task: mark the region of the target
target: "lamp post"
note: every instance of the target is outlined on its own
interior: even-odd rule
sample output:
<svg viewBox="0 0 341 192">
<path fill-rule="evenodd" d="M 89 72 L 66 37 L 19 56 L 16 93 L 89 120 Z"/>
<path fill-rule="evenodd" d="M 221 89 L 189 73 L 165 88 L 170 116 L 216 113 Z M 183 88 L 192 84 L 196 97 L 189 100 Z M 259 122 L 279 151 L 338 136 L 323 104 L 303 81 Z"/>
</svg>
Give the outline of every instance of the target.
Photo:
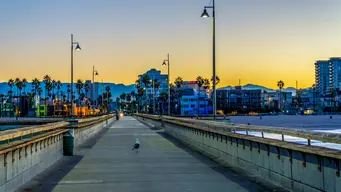
<svg viewBox="0 0 341 192">
<path fill-rule="evenodd" d="M 210 16 L 209 15 L 207 12 L 207 9 L 213 9 L 212 20 L 213 18 L 213 115 L 215 119 L 216 113 L 216 56 L 215 51 L 216 53 L 215 46 L 215 0 L 212 0 L 212 6 L 206 6 L 205 5 L 204 10 L 201 16 L 202 18 L 206 18 Z"/>
<path fill-rule="evenodd" d="M 152 85 L 152 89 L 153 103 L 153 114 L 155 114 L 155 93 L 154 80 L 155 82 L 154 78 L 154 76 L 151 81 Z"/>
<path fill-rule="evenodd" d="M 93 66 L 92 77 L 92 82 L 91 93 L 92 91 L 91 96 L 93 101 L 93 105 L 95 102 L 96 104 L 98 103 L 94 101 L 96 100 L 95 97 L 94 89 L 95 83 L 94 85 L 95 81 L 95 75 L 98 76 L 99 75 L 97 70 L 95 70 L 95 66 Z"/>
<path fill-rule="evenodd" d="M 73 93 L 73 59 L 74 45 L 76 45 L 75 51 L 76 50 L 81 50 L 81 49 L 78 42 L 74 42 L 73 35 L 72 33 L 71 35 L 71 93 Z M 74 113 L 73 112 L 73 103 L 74 99 L 72 95 L 71 97 L 71 117 L 72 117 Z"/>
<path fill-rule="evenodd" d="M 170 57 L 168 52 L 167 57 L 167 58 L 168 59 L 164 60 L 162 65 L 165 66 L 167 65 L 168 67 L 168 79 L 167 77 L 168 83 L 168 116 L 170 116 Z"/>
<path fill-rule="evenodd" d="M 101 100 L 102 106 L 102 113 L 104 110 L 104 89 L 103 78 L 102 80 L 102 96 Z"/>
</svg>

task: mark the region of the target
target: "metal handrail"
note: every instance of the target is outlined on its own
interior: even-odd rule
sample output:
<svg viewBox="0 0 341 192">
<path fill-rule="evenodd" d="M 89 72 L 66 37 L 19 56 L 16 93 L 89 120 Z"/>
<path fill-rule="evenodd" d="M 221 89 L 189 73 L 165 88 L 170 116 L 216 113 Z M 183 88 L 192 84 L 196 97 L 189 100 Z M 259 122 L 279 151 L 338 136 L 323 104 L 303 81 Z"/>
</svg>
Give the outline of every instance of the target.
<svg viewBox="0 0 341 192">
<path fill-rule="evenodd" d="M 310 145 L 311 140 L 315 140 L 323 142 L 328 142 L 332 143 L 341 144 L 341 134 L 333 133 L 320 132 L 307 130 L 296 129 L 276 127 L 264 126 L 260 126 L 248 125 L 228 123 L 223 123 L 210 121 L 191 119 L 181 118 L 166 116 L 160 116 L 141 114 L 135 114 L 135 115 L 160 121 L 165 120 L 172 120 L 185 123 L 199 125 L 203 127 L 214 129 L 221 130 L 228 132 L 245 131 L 247 135 L 249 131 L 258 132 L 262 133 L 262 137 L 266 133 L 270 133 L 282 135 L 282 139 L 284 142 L 284 136 L 290 136 L 307 139 L 308 141 L 308 145 Z"/>
</svg>

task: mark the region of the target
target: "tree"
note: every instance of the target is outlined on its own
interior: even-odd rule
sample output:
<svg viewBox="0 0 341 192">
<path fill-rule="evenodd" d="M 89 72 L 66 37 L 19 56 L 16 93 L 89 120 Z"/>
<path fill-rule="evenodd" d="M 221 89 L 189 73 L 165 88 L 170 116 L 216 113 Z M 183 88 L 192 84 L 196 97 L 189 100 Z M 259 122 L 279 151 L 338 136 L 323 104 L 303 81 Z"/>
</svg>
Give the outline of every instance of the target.
<svg viewBox="0 0 341 192">
<path fill-rule="evenodd" d="M 126 96 L 126 101 L 130 103 L 132 99 L 132 97 L 130 93 L 127 93 Z"/>
<path fill-rule="evenodd" d="M 196 80 L 198 87 L 198 107 L 197 105 L 198 109 L 198 117 L 200 114 L 200 90 L 204 83 L 204 79 L 200 76 L 199 75 L 196 79 Z"/>
<path fill-rule="evenodd" d="M 142 82 L 145 86 L 146 90 L 146 106 L 147 104 L 148 96 L 147 91 L 148 93 L 148 86 L 150 83 L 150 79 L 148 75 L 145 75 L 144 77 L 143 75 Z M 148 111 L 147 106 L 146 107 L 146 111 Z"/>
<path fill-rule="evenodd" d="M 47 91 L 48 93 L 47 88 L 51 82 L 51 77 L 49 75 L 45 75 L 43 78 L 43 81 L 45 85 L 45 91 L 46 89 L 45 96 L 45 100 L 47 97 Z"/>
<path fill-rule="evenodd" d="M 107 113 L 109 109 L 109 101 L 111 97 L 111 88 L 108 86 L 106 86 L 105 91 L 106 89 L 106 94 L 107 108 Z"/>
<path fill-rule="evenodd" d="M 279 108 L 281 111 L 282 98 L 281 93 L 282 89 L 284 86 L 285 85 L 283 81 L 281 80 L 277 82 L 277 87 L 278 85 L 280 93 L 279 100 L 280 100 L 279 103 Z"/>
<path fill-rule="evenodd" d="M 12 90 L 14 85 L 14 80 L 13 79 L 9 79 L 8 81 L 8 85 L 10 88 L 10 90 L 8 90 L 12 92 L 10 92 L 12 94 L 9 94 L 9 92 L 8 93 L 10 102 L 13 103 L 12 97 L 13 91 Z"/>
<path fill-rule="evenodd" d="M 17 106 L 19 109 L 19 92 L 20 94 L 20 99 L 21 97 L 22 84 L 22 80 L 21 82 L 20 78 L 16 78 L 15 81 L 15 85 L 17 88 Z"/>
<path fill-rule="evenodd" d="M 89 98 L 88 95 L 88 93 L 90 89 L 90 85 L 86 83 L 85 85 L 84 83 L 84 88 L 86 93 L 86 97 Z"/>
<path fill-rule="evenodd" d="M 52 82 L 52 99 L 55 99 L 55 89 L 57 86 L 57 82 L 54 80 L 52 80 L 51 84 Z"/>
<path fill-rule="evenodd" d="M 40 88 L 40 83 L 42 83 L 38 80 L 40 79 L 34 78 L 32 81 L 32 86 L 35 94 L 37 95 L 38 92 L 38 88 Z"/>
<path fill-rule="evenodd" d="M 121 108 L 120 101 L 120 97 L 116 97 L 116 103 L 118 108 L 119 106 L 119 110 Z"/>
<path fill-rule="evenodd" d="M 79 105 L 80 106 L 81 97 L 81 93 L 84 86 L 84 84 L 82 80 L 80 79 L 78 79 L 76 83 L 76 88 L 78 93 L 79 99 L 79 103 L 78 101 Z"/>
<path fill-rule="evenodd" d="M 220 82 L 220 80 L 219 76 L 216 75 L 216 84 L 217 86 Z M 213 83 L 213 76 L 211 79 L 212 85 Z"/>
<path fill-rule="evenodd" d="M 161 101 L 162 105 L 161 105 L 162 107 L 161 112 L 162 110 L 161 114 L 164 114 L 164 103 L 167 101 L 168 95 L 166 92 L 162 92 L 161 94 L 160 92 L 159 100 Z"/>
<path fill-rule="evenodd" d="M 123 102 L 123 99 L 125 102 L 126 98 L 126 95 L 127 97 L 126 93 L 122 93 L 120 96 L 120 98 Z"/>
<path fill-rule="evenodd" d="M 68 101 L 70 101 L 71 96 L 70 93 L 71 95 L 71 91 L 70 87 L 71 87 L 69 83 L 67 86 L 68 97 Z"/>
<path fill-rule="evenodd" d="M 182 77 L 177 77 L 174 82 L 177 89 L 176 94 L 176 96 L 179 108 L 178 107 L 179 112 L 178 110 L 179 114 L 181 109 L 181 104 L 180 100 L 181 96 L 181 87 L 182 87 L 184 83 Z M 171 85 L 170 87 L 172 87 Z"/>
<path fill-rule="evenodd" d="M 27 80 L 28 79 L 24 78 L 22 80 L 22 86 L 24 90 L 25 95 L 26 93 Z"/>
<path fill-rule="evenodd" d="M 61 100 L 62 93 L 61 95 L 60 90 L 62 86 L 62 84 L 60 80 L 59 79 L 56 83 L 57 87 L 57 97 L 58 95 Z"/>
</svg>

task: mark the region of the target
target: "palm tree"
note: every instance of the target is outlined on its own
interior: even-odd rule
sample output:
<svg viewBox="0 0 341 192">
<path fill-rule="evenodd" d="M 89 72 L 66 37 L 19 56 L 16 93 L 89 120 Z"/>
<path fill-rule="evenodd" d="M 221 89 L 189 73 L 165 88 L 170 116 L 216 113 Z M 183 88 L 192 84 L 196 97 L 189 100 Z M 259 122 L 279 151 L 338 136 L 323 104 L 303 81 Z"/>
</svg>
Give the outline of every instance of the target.
<svg viewBox="0 0 341 192">
<path fill-rule="evenodd" d="M 52 82 L 52 99 L 55 99 L 55 89 L 57 86 L 57 82 L 54 80 L 52 80 L 51 84 Z"/>
<path fill-rule="evenodd" d="M 331 99 L 333 104 L 333 108 L 332 106 L 333 110 L 331 111 L 336 112 L 336 108 L 337 96 L 338 96 L 336 88 L 330 88 L 329 92 L 329 96 L 333 99 Z"/>
<path fill-rule="evenodd" d="M 58 92 L 57 93 L 57 97 L 59 94 L 60 99 L 62 94 L 61 95 L 60 90 L 62 86 L 62 84 L 60 80 L 59 79 L 56 83 Z"/>
<path fill-rule="evenodd" d="M 89 98 L 88 95 L 88 91 L 89 93 L 90 88 L 89 84 L 85 83 L 87 84 L 84 84 L 84 88 L 86 93 L 86 97 Z"/>
<path fill-rule="evenodd" d="M 205 91 L 206 94 L 208 92 L 206 91 L 210 89 L 210 83 L 209 79 L 205 78 L 203 82 L 203 87 Z M 205 114 L 206 112 L 206 104 L 205 106 Z"/>
<path fill-rule="evenodd" d="M 120 101 L 120 97 L 116 97 L 116 104 L 119 109 L 121 108 Z M 103 98 L 102 97 L 102 99 L 103 99 Z"/>
<path fill-rule="evenodd" d="M 69 102 L 70 100 L 70 91 L 71 93 L 70 87 L 71 87 L 69 83 L 67 86 L 68 97 L 67 95 L 68 99 Z"/>
<path fill-rule="evenodd" d="M 198 117 L 200 114 L 200 90 L 204 83 L 204 79 L 200 76 L 199 75 L 196 79 L 196 80 L 198 87 L 198 107 L 197 105 L 198 109 Z"/>
<path fill-rule="evenodd" d="M 127 97 L 126 93 L 122 93 L 120 96 L 120 99 L 125 101 L 126 99 L 126 95 Z"/>
<path fill-rule="evenodd" d="M 43 78 L 43 81 L 45 85 L 45 91 L 46 89 L 45 96 L 45 101 L 47 97 L 47 91 L 48 93 L 47 89 L 47 87 L 48 89 L 50 85 L 49 85 L 51 82 L 51 77 L 49 75 L 45 75 Z"/>
<path fill-rule="evenodd" d="M 160 92 L 159 99 L 160 97 L 159 101 L 160 100 L 162 105 L 160 106 L 162 106 L 161 113 L 162 114 L 164 114 L 164 104 L 167 100 L 168 96 L 168 94 L 164 92 L 162 92 L 161 94 Z"/>
<path fill-rule="evenodd" d="M 281 80 L 277 82 L 277 86 L 279 87 L 280 95 L 279 99 L 280 99 L 279 104 L 279 108 L 281 111 L 281 105 L 282 101 L 281 94 L 282 89 L 284 86 L 285 85 L 283 81 Z"/>
<path fill-rule="evenodd" d="M 216 76 L 216 84 L 217 86 L 220 82 L 220 80 L 219 76 Z M 213 76 L 211 79 L 212 85 L 213 83 Z"/>
<path fill-rule="evenodd" d="M 174 82 L 177 88 L 177 93 L 176 91 L 178 106 L 179 106 L 178 108 L 178 112 L 180 112 L 181 108 L 181 104 L 180 100 L 181 96 L 181 87 L 182 87 L 184 83 L 182 77 L 177 77 Z M 170 88 L 173 86 L 171 83 Z"/>
<path fill-rule="evenodd" d="M 76 87 L 79 97 L 79 105 L 80 107 L 81 93 L 82 89 L 84 86 L 84 84 L 82 80 L 80 79 L 78 79 L 76 83 Z"/>
<path fill-rule="evenodd" d="M 63 99 L 64 104 L 66 101 L 66 97 L 68 97 L 64 94 L 62 95 Z"/>
<path fill-rule="evenodd" d="M 10 100 L 12 104 L 13 100 L 12 102 L 12 97 L 13 91 L 12 91 L 14 84 L 14 80 L 13 79 L 9 79 L 8 82 L 8 86 L 10 87 L 10 91 L 12 92 L 9 92 L 9 96 L 10 96 L 9 100 Z"/>
<path fill-rule="evenodd" d="M 22 80 L 22 86 L 24 90 L 25 95 L 26 93 L 27 80 L 28 79 L 24 78 Z"/>
<path fill-rule="evenodd" d="M 130 93 L 127 93 L 126 96 L 126 101 L 130 103 L 132 99 L 132 97 Z"/>
<path fill-rule="evenodd" d="M 20 91 L 20 98 L 21 96 L 22 84 L 22 80 L 21 82 L 20 78 L 16 78 L 15 81 L 15 85 L 17 88 L 17 106 L 19 109 L 19 98 L 20 100 L 19 95 L 19 89 Z"/>
<path fill-rule="evenodd" d="M 146 90 L 146 113 L 148 111 L 147 107 L 148 95 L 148 86 L 150 83 L 150 79 L 148 75 L 145 75 L 144 77 L 143 75 L 142 82 L 145 86 Z"/>
<path fill-rule="evenodd" d="M 39 79 L 35 78 L 33 79 L 32 80 L 32 86 L 35 94 L 37 94 L 38 88 L 40 87 L 40 83 Z"/>
<path fill-rule="evenodd" d="M 110 112 L 108 111 L 109 109 L 109 101 L 111 97 L 111 90 L 109 86 L 106 86 L 105 91 L 106 89 L 106 93 L 107 97 L 106 95 L 107 99 L 106 97 L 107 101 L 107 112 Z"/>
</svg>

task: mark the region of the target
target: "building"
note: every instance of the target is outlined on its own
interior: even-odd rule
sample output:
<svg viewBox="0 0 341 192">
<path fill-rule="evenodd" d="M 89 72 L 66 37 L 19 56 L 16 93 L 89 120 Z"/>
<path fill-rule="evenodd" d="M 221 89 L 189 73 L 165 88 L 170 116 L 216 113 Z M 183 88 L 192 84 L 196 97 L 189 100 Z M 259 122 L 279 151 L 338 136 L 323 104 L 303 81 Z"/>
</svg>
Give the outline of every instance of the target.
<svg viewBox="0 0 341 192">
<path fill-rule="evenodd" d="M 329 90 L 333 88 L 339 90 L 340 90 L 341 86 L 341 58 L 337 57 L 333 57 L 328 60 L 329 61 L 325 60 L 316 61 L 315 64 L 315 77 L 316 91 L 320 93 L 322 95 L 326 95 L 328 91 Z"/>
<path fill-rule="evenodd" d="M 260 89 L 254 90 L 243 90 L 240 85 L 235 87 L 235 88 L 230 90 L 218 89 L 217 92 L 217 110 L 221 110 L 225 113 L 227 113 L 235 111 L 241 112 L 260 111 L 262 106 L 262 92 Z"/>
<path fill-rule="evenodd" d="M 340 90 L 341 86 L 341 58 L 330 58 L 329 63 L 329 85 L 330 83 L 329 88 L 334 88 L 338 90 Z"/>
<path fill-rule="evenodd" d="M 316 90 L 320 93 L 322 94 L 326 93 L 328 87 L 330 86 L 329 81 L 329 61 L 316 61 L 315 64 L 315 78 Z"/>
<path fill-rule="evenodd" d="M 168 92 L 168 75 L 166 74 L 161 74 L 161 70 L 151 69 L 150 70 L 143 74 L 139 75 L 139 79 L 141 83 L 141 87 L 143 88 L 147 88 L 146 87 L 142 80 L 144 76 L 148 75 L 147 76 L 153 81 L 153 80 L 157 80 L 160 84 L 160 88 L 154 90 L 153 87 L 152 83 L 148 85 L 147 90 L 148 95 L 152 95 L 154 92 L 155 90 L 155 97 L 158 97 L 160 93 L 164 92 Z"/>
<path fill-rule="evenodd" d="M 211 114 L 212 112 L 212 108 L 209 104 L 209 99 L 207 94 L 200 92 L 198 95 L 198 93 L 194 88 L 188 87 L 184 87 L 180 89 L 182 90 L 182 96 L 180 100 L 181 115 L 197 115 L 199 111 L 200 116 L 201 115 Z M 199 106 L 198 104 L 199 101 Z"/>
</svg>

